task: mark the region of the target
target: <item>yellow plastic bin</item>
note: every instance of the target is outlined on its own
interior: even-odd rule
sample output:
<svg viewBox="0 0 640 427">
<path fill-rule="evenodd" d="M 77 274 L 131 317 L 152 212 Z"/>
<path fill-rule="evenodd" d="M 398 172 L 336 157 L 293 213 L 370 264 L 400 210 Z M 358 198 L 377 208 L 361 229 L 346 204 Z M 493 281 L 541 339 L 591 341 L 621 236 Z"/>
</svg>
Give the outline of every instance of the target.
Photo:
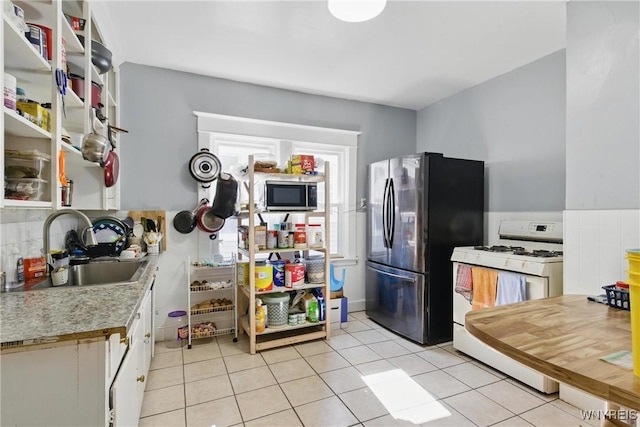
<svg viewBox="0 0 640 427">
<path fill-rule="evenodd" d="M 630 306 L 632 347 L 633 361 L 633 371 L 635 375 L 640 377 L 640 249 L 631 249 L 627 251 L 627 258 L 629 262 L 628 280 L 630 293 Z"/>
</svg>

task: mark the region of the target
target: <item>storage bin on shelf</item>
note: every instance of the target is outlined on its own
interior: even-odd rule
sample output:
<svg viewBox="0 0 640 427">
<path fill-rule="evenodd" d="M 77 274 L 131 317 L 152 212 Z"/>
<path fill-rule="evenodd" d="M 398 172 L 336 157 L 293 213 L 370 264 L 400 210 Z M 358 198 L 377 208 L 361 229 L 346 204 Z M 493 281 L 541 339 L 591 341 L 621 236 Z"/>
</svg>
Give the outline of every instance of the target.
<svg viewBox="0 0 640 427">
<path fill-rule="evenodd" d="M 46 169 L 50 161 L 50 156 L 37 150 L 20 151 L 16 150 L 5 150 L 5 164 L 4 173 L 6 178 L 14 179 L 29 178 L 44 179 L 48 174 Z"/>
<path fill-rule="evenodd" d="M 45 193 L 45 189 L 48 185 L 48 181 L 36 178 L 6 178 L 5 183 L 5 198 L 18 200 L 41 201 Z"/>
<path fill-rule="evenodd" d="M 261 299 L 263 303 L 267 308 L 267 321 L 269 328 L 284 326 L 287 324 L 289 311 L 289 294 L 285 292 L 280 293 L 274 293 L 262 295 Z"/>
</svg>

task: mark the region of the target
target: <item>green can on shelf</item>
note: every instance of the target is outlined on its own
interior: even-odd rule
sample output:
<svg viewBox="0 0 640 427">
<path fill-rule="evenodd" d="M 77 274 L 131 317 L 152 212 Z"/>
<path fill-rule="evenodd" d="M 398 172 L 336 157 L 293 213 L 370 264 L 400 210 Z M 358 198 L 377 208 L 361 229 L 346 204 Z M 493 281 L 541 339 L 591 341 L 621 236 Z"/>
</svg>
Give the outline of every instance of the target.
<svg viewBox="0 0 640 427">
<path fill-rule="evenodd" d="M 261 298 L 262 302 L 267 306 L 267 313 L 268 325 L 270 328 L 283 326 L 287 325 L 289 308 L 289 294 L 285 292 L 280 293 L 274 293 L 262 295 Z"/>
</svg>

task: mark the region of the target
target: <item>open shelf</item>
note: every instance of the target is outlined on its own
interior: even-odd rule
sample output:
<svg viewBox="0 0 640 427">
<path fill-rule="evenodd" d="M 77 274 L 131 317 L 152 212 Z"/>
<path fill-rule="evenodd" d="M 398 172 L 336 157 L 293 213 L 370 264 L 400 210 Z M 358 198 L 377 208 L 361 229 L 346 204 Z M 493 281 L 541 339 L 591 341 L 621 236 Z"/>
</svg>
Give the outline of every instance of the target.
<svg viewBox="0 0 640 427">
<path fill-rule="evenodd" d="M 21 137 L 34 138 L 51 139 L 52 135 L 51 133 L 24 118 L 14 111 L 4 106 L 4 125 L 5 133 L 12 136 L 17 136 Z"/>
</svg>

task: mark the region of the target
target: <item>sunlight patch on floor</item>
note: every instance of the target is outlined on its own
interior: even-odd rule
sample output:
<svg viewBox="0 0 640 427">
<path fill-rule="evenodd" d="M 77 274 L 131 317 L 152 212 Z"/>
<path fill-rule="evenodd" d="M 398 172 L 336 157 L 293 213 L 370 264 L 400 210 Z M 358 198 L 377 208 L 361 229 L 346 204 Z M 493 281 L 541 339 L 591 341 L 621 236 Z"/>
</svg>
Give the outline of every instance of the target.
<svg viewBox="0 0 640 427">
<path fill-rule="evenodd" d="M 451 414 L 437 399 L 425 390 L 401 369 L 397 369 L 369 375 L 362 377 L 369 388 L 386 408 L 394 419 L 400 419 L 416 424 L 420 424 L 447 417 Z"/>
</svg>

